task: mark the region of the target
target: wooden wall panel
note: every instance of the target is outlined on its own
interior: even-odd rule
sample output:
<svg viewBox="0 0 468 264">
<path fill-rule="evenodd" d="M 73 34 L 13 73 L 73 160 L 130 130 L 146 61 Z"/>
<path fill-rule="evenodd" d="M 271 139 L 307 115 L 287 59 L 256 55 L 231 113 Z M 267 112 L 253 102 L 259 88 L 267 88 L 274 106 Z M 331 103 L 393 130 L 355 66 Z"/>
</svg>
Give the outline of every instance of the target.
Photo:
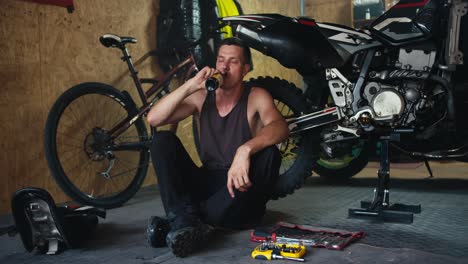
<svg viewBox="0 0 468 264">
<path fill-rule="evenodd" d="M 306 0 L 305 15 L 315 19 L 316 21 L 321 22 L 328 22 L 340 24 L 350 26 L 352 25 L 352 0 Z"/>
<path fill-rule="evenodd" d="M 0 146 L 3 150 L 0 156 L 1 179 L 0 194 L 0 212 L 8 212 L 11 194 L 16 190 L 28 186 L 40 187 L 49 190 L 55 199 L 60 202 L 68 200 L 52 180 L 43 153 L 43 132 L 46 116 L 53 103 L 62 92 L 75 84 L 86 81 L 96 81 L 109 83 L 120 89 L 132 88 L 126 65 L 120 61 L 121 54 L 119 50 L 103 48 L 98 41 L 99 36 L 107 32 L 135 37 L 139 40 L 138 44 L 129 47 L 134 59 L 137 60 L 149 50 L 156 48 L 156 16 L 158 12 L 159 0 L 142 0 L 138 1 L 118 0 L 111 1 L 101 0 L 85 0 L 75 1 L 75 11 L 69 15 L 65 8 L 12 0 L 2 0 L 0 4 L 0 82 L 0 108 L 2 119 L 0 126 Z M 158 73 L 154 60 L 150 59 L 137 66 L 141 77 L 152 77 Z M 146 184 L 156 183 L 154 175 L 148 175 Z"/>
</svg>

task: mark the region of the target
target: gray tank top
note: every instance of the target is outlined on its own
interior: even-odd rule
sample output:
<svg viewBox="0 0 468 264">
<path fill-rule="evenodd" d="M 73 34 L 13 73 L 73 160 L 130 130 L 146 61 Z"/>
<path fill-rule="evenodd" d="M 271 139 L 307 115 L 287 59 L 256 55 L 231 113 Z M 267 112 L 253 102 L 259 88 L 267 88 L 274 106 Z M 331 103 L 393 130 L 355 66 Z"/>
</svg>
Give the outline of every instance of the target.
<svg viewBox="0 0 468 264">
<path fill-rule="evenodd" d="M 247 108 L 248 98 L 251 88 L 246 86 L 240 99 L 227 116 L 223 117 L 220 116 L 216 106 L 215 93 L 208 93 L 203 104 L 200 117 L 200 154 L 204 167 L 211 169 L 225 169 L 230 167 L 237 149 L 240 146 L 252 138 L 247 115 Z"/>
</svg>

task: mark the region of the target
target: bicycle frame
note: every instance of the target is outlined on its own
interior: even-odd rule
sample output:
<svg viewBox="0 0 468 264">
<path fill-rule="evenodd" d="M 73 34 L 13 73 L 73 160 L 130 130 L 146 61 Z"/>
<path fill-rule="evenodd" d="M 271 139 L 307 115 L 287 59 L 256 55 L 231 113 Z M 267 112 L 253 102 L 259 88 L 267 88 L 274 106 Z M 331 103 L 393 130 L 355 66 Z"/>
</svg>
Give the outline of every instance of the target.
<svg viewBox="0 0 468 264">
<path fill-rule="evenodd" d="M 183 80 L 186 80 L 193 71 L 198 70 L 196 64 L 195 59 L 192 53 L 167 73 L 150 88 L 144 93 L 141 80 L 138 77 L 138 72 L 136 71 L 130 55 L 126 47 L 121 48 L 124 55 L 121 59 L 126 62 L 143 105 L 139 108 L 139 112 L 133 116 L 129 116 L 120 122 L 108 132 L 112 140 L 116 138 L 125 131 L 140 118 L 146 114 L 155 102 L 161 98 L 165 94 L 164 89 L 167 82 L 171 80 L 174 75 L 184 67 L 188 67 L 183 76 Z M 113 146 L 112 150 L 139 150 L 143 147 L 141 142 L 137 142 L 133 143 L 126 143 L 114 146 Z M 156 93 L 156 96 L 150 101 L 147 100 Z M 158 54 L 154 52 L 150 52 L 150 54 Z"/>
</svg>

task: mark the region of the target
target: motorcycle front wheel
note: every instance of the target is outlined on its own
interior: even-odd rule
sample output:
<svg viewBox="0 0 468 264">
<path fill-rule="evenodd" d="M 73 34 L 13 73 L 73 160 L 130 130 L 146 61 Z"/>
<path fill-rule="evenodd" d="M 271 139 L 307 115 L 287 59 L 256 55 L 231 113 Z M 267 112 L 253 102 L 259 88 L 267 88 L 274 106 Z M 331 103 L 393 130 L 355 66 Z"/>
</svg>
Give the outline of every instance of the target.
<svg viewBox="0 0 468 264">
<path fill-rule="evenodd" d="M 348 151 L 338 151 L 343 153 L 337 156 L 332 157 L 328 156 L 324 149 L 320 147 L 317 158 L 315 161 L 314 172 L 318 174 L 323 180 L 334 182 L 342 182 L 347 180 L 357 174 L 366 167 L 369 160 L 370 148 L 371 146 L 368 140 L 358 139 L 352 143 L 352 145 L 347 147 Z M 330 107 L 334 105 L 332 98 L 325 95 L 315 107 L 319 107 L 317 109 L 322 109 L 326 104 Z M 327 86 L 326 81 L 319 77 L 316 77 L 315 85 Z M 325 126 L 320 128 L 321 132 L 330 131 L 332 125 Z"/>
<path fill-rule="evenodd" d="M 121 121 L 138 113 L 136 107 L 130 98 L 111 86 L 100 83 L 82 83 L 71 88 L 63 93 L 54 104 L 49 113 L 45 128 L 45 154 L 52 176 L 62 191 L 75 201 L 81 204 L 104 208 L 114 208 L 120 206 L 132 197 L 139 189 L 146 175 L 149 161 L 149 153 L 145 143 L 149 139 L 145 124 L 141 119 L 136 120 L 128 129 L 116 138 L 111 138 L 108 131 Z"/>
<path fill-rule="evenodd" d="M 355 145 L 354 145 L 350 153 L 339 157 L 329 158 L 322 150 L 319 155 L 320 158 L 316 162 L 314 170 L 319 176 L 327 180 L 339 182 L 340 181 L 344 181 L 352 177 L 358 173 L 368 165 L 369 146 L 364 141 L 360 141 Z"/>
</svg>

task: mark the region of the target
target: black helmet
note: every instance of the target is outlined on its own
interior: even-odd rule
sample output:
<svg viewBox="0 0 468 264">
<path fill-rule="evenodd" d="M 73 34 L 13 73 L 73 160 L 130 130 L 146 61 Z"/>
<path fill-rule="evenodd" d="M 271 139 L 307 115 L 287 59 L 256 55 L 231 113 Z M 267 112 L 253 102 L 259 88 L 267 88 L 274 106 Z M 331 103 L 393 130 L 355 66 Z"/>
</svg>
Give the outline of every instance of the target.
<svg viewBox="0 0 468 264">
<path fill-rule="evenodd" d="M 40 251 L 48 249 L 48 254 L 53 254 L 57 252 L 59 246 L 69 247 L 69 243 L 64 232 L 63 217 L 58 215 L 56 206 L 50 194 L 43 189 L 30 187 L 16 191 L 13 195 L 11 203 L 12 212 L 16 227 L 16 229 L 20 234 L 23 244 L 27 251 L 31 252 L 36 246 Z"/>
</svg>

